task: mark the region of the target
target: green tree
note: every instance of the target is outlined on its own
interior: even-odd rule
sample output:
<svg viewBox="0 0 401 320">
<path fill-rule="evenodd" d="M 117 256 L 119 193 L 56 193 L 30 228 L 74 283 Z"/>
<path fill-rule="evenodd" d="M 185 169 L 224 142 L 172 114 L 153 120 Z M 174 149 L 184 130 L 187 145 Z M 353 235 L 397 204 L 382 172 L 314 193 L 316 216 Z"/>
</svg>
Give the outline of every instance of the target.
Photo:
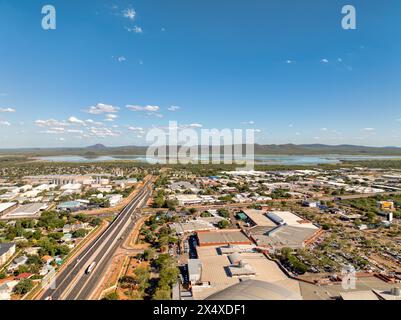
<svg viewBox="0 0 401 320">
<path fill-rule="evenodd" d="M 223 229 L 225 229 L 229 227 L 229 222 L 226 220 L 220 220 L 218 223 L 218 228 Z"/>
<path fill-rule="evenodd" d="M 108 294 L 101 300 L 119 300 L 119 296 L 118 296 L 117 292 L 113 292 Z"/>
<path fill-rule="evenodd" d="M 218 211 L 217 211 L 220 216 L 224 218 L 228 218 L 229 216 L 229 211 L 227 209 L 221 208 L 222 209 L 218 209 Z"/>
<path fill-rule="evenodd" d="M 143 258 L 145 261 L 149 261 L 153 259 L 155 255 L 155 250 L 152 248 L 144 250 L 143 257 Z"/>
<path fill-rule="evenodd" d="M 161 270 L 159 276 L 160 277 L 159 282 L 159 287 L 169 287 L 171 288 L 177 281 L 179 274 L 179 269 L 176 267 L 169 267 Z"/>
<path fill-rule="evenodd" d="M 48 237 L 53 239 L 55 240 L 59 240 L 64 236 L 63 232 L 56 232 L 48 234 Z"/>
<path fill-rule="evenodd" d="M 77 230 L 72 233 L 72 237 L 75 238 L 82 238 L 86 236 L 87 232 L 87 230 L 83 229 L 79 229 Z"/>
<path fill-rule="evenodd" d="M 23 279 L 17 284 L 14 290 L 15 293 L 20 294 L 25 294 L 32 290 L 34 285 L 32 281 L 33 280 L 27 279 Z"/>
<path fill-rule="evenodd" d="M 152 300 L 158 300 L 156 301 L 167 300 L 171 300 L 171 290 L 170 290 L 163 288 L 157 288 L 154 294 L 153 295 Z"/>
<path fill-rule="evenodd" d="M 139 267 L 136 268 L 134 272 L 135 276 L 135 282 L 138 286 L 138 289 L 142 292 L 143 292 L 150 286 L 149 282 L 150 276 L 150 272 L 149 268 L 139 266 Z"/>
</svg>

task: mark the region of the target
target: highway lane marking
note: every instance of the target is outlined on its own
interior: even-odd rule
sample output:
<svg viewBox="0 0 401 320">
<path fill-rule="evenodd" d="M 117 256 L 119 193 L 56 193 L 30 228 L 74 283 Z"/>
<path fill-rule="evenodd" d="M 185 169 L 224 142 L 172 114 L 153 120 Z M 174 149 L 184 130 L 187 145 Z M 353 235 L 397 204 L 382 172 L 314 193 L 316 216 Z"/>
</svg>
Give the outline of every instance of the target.
<svg viewBox="0 0 401 320">
<path fill-rule="evenodd" d="M 120 237 L 125 233 L 127 229 L 132 223 L 131 218 L 130 220 L 130 215 L 126 217 L 128 218 L 123 226 L 118 232 L 116 237 L 114 238 L 104 254 L 102 254 L 101 250 L 96 256 L 95 261 L 98 260 L 97 263 L 99 267 L 108 256 L 109 252 L 114 249 L 114 247 L 119 240 L 120 242 Z M 95 273 L 91 273 L 86 280 L 82 277 L 80 278 L 85 281 L 82 286 L 80 290 L 76 295 L 74 298 L 74 300 L 78 299 L 82 292 L 86 287 L 93 277 Z M 145 193 L 144 196 L 139 202 L 138 205 L 139 207 L 143 205 L 144 205 L 144 201 L 147 195 Z M 136 208 L 133 210 L 133 214 L 135 212 Z M 99 257 L 100 254 L 100 259 Z"/>
<path fill-rule="evenodd" d="M 96 241 L 87 248 L 85 254 L 78 260 L 76 265 L 72 267 L 71 271 L 66 274 L 65 276 L 61 273 L 56 279 L 63 276 L 64 278 L 53 292 L 51 292 L 50 296 L 54 295 L 59 291 L 61 286 L 69 279 L 71 275 L 76 269 L 81 261 L 83 261 L 87 255 L 91 252 L 92 248 L 96 246 L 106 235 L 108 233 L 114 228 L 114 226 L 119 224 L 123 221 L 123 217 L 126 212 L 131 210 L 133 206 L 136 206 L 136 203 L 141 200 L 142 195 L 145 193 L 145 190 L 149 183 L 149 180 L 144 186 L 144 188 L 140 191 L 132 202 L 126 206 L 120 214 L 97 239 Z M 63 294 L 63 291 L 59 296 L 60 298 Z M 64 269 L 67 271 L 69 268 Z M 79 271 L 83 268 L 81 267 Z M 85 261 L 83 265 L 85 265 Z M 113 233 L 113 231 L 110 232 Z"/>
<path fill-rule="evenodd" d="M 122 217 L 116 225 L 113 225 L 113 229 L 106 238 L 105 238 L 97 249 L 94 249 L 95 251 L 91 253 L 90 257 L 92 261 L 96 261 L 98 256 L 111 239 L 115 234 L 119 228 L 121 224 L 123 224 L 125 218 L 127 213 L 129 213 L 133 206 L 137 206 L 136 205 L 135 203 L 130 203 L 130 208 L 126 208 L 127 212 L 121 213 L 121 217 Z M 68 297 L 68 296 L 74 289 L 75 284 L 79 282 L 85 276 L 85 272 L 82 273 L 82 270 L 85 270 L 85 264 L 83 264 L 83 266 L 79 269 L 78 273 L 81 274 L 75 277 L 73 281 L 64 292 L 60 296 L 60 298 L 65 297 L 63 296 Z M 137 202 L 141 199 L 137 199 L 133 202 Z M 91 261 L 89 261 L 85 263 L 89 263 Z M 95 245 L 91 247 L 93 248 Z M 89 255 L 89 250 L 88 253 Z"/>
</svg>

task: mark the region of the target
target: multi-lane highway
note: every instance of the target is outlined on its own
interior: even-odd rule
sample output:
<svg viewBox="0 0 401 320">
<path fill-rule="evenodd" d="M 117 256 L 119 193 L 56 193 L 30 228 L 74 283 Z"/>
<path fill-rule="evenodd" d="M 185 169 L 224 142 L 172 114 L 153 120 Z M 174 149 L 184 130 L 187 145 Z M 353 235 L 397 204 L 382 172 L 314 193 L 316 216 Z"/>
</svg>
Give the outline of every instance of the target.
<svg viewBox="0 0 401 320">
<path fill-rule="evenodd" d="M 114 221 L 110 224 L 108 228 L 81 252 L 74 260 L 69 262 L 68 266 L 62 270 L 55 280 L 54 284 L 41 295 L 41 299 L 54 300 L 81 300 L 90 299 L 90 295 L 96 287 L 103 275 L 113 255 L 133 226 L 139 217 L 139 209 L 145 206 L 152 193 L 152 181 L 150 178 L 143 186 L 131 203 L 127 205 Z M 87 271 L 90 265 L 94 266 L 93 270 L 89 273 Z"/>
</svg>

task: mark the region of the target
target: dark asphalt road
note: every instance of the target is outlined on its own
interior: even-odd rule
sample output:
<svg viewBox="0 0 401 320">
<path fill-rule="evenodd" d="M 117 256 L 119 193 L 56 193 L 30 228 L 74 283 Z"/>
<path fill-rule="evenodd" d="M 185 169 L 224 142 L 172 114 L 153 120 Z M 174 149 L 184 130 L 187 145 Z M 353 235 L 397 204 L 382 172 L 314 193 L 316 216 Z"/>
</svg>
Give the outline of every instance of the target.
<svg viewBox="0 0 401 320">
<path fill-rule="evenodd" d="M 47 289 L 46 292 L 42 295 L 42 299 L 47 299 L 58 300 L 62 299 L 71 300 L 82 300 L 87 299 L 103 275 L 103 273 L 114 253 L 121 244 L 126 235 L 129 233 L 130 227 L 133 227 L 136 218 L 132 219 L 135 210 L 145 205 L 152 193 L 150 180 L 142 188 L 142 189 L 129 205 L 125 208 L 101 235 L 100 235 L 89 245 L 56 277 L 55 287 Z M 93 261 L 97 262 L 95 269 L 87 276 L 84 271 Z M 122 236 L 113 244 L 119 234 L 129 220 L 133 220 Z M 75 281 L 75 283 L 71 289 L 69 285 Z"/>
</svg>

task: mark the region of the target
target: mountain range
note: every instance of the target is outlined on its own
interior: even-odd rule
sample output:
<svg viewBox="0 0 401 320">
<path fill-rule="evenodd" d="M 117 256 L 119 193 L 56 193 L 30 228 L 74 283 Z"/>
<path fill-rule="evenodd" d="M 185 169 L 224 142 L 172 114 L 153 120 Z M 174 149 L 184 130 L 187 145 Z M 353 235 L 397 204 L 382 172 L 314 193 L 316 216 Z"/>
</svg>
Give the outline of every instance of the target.
<svg viewBox="0 0 401 320">
<path fill-rule="evenodd" d="M 279 145 L 273 144 L 267 145 L 255 144 L 255 154 L 260 155 L 350 155 L 368 155 L 401 156 L 401 147 L 374 147 L 351 145 L 300 144 L 302 145 L 288 144 L 283 144 Z M 66 148 L 31 148 L 9 149 L 0 149 L 0 155 L 23 155 L 32 157 L 41 156 L 73 155 L 78 156 L 92 157 L 110 155 L 119 155 L 123 156 L 136 155 L 146 155 L 147 146 L 129 146 L 109 147 L 102 144 L 96 144 L 88 147 Z M 207 148 L 211 149 L 211 147 L 205 146 L 199 146 L 199 150 Z M 245 152 L 245 145 L 242 145 L 243 152 Z"/>
</svg>

